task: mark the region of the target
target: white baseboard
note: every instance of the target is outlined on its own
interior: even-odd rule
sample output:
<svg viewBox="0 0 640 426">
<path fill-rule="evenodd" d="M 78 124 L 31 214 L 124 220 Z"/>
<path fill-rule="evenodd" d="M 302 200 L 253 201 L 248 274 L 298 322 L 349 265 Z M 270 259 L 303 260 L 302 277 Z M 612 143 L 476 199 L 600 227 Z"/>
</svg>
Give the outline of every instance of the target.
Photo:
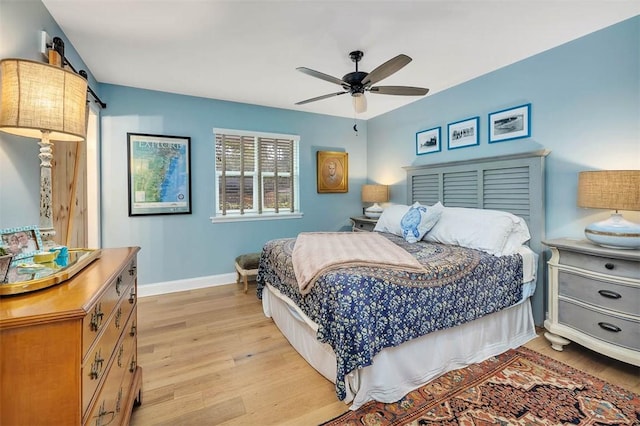
<svg viewBox="0 0 640 426">
<path fill-rule="evenodd" d="M 138 297 L 152 296 L 203 288 L 223 285 L 235 283 L 237 275 L 234 273 L 223 274 L 217 275 L 164 282 L 138 285 Z"/>
</svg>

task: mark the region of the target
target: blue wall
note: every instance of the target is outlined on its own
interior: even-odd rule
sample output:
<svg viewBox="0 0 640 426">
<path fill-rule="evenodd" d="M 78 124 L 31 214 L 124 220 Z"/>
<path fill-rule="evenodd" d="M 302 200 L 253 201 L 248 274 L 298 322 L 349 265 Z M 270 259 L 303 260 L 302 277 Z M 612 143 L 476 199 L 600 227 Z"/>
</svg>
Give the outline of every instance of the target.
<svg viewBox="0 0 640 426">
<path fill-rule="evenodd" d="M 360 185 L 366 181 L 392 184 L 391 194 L 393 203 L 406 203 L 405 166 L 512 153 L 542 148 L 552 150 L 547 160 L 546 215 L 547 237 L 581 237 L 585 224 L 608 216 L 608 212 L 576 208 L 577 171 L 589 169 L 640 168 L 640 17 L 634 18 L 418 101 L 359 125 L 361 131 L 357 137 L 352 130 L 353 120 L 109 85 L 92 85 L 109 107 L 102 111 L 102 246 L 141 245 L 139 271 L 140 285 L 228 273 L 233 271 L 233 258 L 240 253 L 258 250 L 267 239 L 294 235 L 305 230 L 339 230 L 348 226 L 348 216 L 361 213 Z M 213 127 L 296 134 L 301 135 L 301 206 L 305 216 L 301 219 L 212 224 L 209 218 L 214 214 Z M 127 217 L 126 132 L 135 132 L 187 136 L 192 137 L 192 184 L 193 211 L 191 215 Z M 37 223 L 39 174 L 36 141 L 0 133 L 0 228 Z M 41 2 L 0 0 L 0 58 L 13 57 L 39 59 L 39 30 L 66 39 L 67 56 L 78 69 L 85 66 Z M 440 125 L 445 136 L 447 123 L 480 115 L 480 146 L 446 151 L 446 139 L 441 153 L 415 156 L 415 132 Z M 487 137 L 487 113 L 530 102 L 532 106 L 532 138 L 488 145 Z M 315 186 L 315 152 L 319 150 L 343 150 L 349 153 L 350 191 L 346 194 L 317 194 Z M 640 214 L 624 213 L 629 218 L 640 221 Z"/>
<path fill-rule="evenodd" d="M 583 238 L 584 227 L 593 221 L 605 219 L 611 212 L 576 208 L 577 173 L 585 169 L 640 169 L 640 17 L 636 17 L 464 83 L 368 121 L 368 175 L 371 180 L 392 184 L 392 202 L 406 203 L 406 176 L 400 166 L 425 164 L 530 151 L 544 148 L 552 151 L 546 161 L 546 238 L 570 237 Z M 532 133 L 531 138 L 488 144 L 488 113 L 531 102 Z M 446 150 L 447 123 L 480 115 L 480 145 L 451 151 Z M 415 132 L 437 126 L 442 126 L 443 152 L 415 156 Z M 625 212 L 626 217 L 640 222 L 638 212 Z"/>
<path fill-rule="evenodd" d="M 241 253 L 259 251 L 268 239 L 293 236 L 302 231 L 331 231 L 348 229 L 350 215 L 361 214 L 360 187 L 366 181 L 367 135 L 365 122 L 360 123 L 358 136 L 352 130 L 353 120 L 343 118 L 144 90 L 112 85 L 101 85 L 101 96 L 108 106 L 102 113 L 102 239 L 104 248 L 135 244 L 142 247 L 139 257 L 140 284 L 162 282 L 228 273 L 233 271 L 234 258 Z M 277 133 L 296 134 L 300 136 L 300 200 L 304 218 L 212 224 L 210 218 L 215 213 L 214 198 L 214 142 L 213 127 Z M 128 217 L 127 176 L 127 132 L 148 133 L 191 137 L 192 199 L 192 215 L 141 216 Z M 317 194 L 316 189 L 316 154 L 317 150 L 346 151 L 349 155 L 349 192 L 345 194 Z"/>
</svg>

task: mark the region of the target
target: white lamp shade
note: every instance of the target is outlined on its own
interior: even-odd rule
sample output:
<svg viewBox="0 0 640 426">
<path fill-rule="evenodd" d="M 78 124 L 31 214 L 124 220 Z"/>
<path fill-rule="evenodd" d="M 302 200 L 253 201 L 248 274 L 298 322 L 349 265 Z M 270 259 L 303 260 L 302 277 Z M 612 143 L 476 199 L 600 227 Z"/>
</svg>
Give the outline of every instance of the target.
<svg viewBox="0 0 640 426">
<path fill-rule="evenodd" d="M 41 139 L 43 131 L 48 131 L 50 140 L 71 141 L 83 141 L 86 135 L 86 104 L 87 82 L 83 77 L 59 67 L 38 62 L 19 59 L 5 59 L 0 62 L 1 85 L 0 116 L 0 130 L 7 133 Z"/>
</svg>

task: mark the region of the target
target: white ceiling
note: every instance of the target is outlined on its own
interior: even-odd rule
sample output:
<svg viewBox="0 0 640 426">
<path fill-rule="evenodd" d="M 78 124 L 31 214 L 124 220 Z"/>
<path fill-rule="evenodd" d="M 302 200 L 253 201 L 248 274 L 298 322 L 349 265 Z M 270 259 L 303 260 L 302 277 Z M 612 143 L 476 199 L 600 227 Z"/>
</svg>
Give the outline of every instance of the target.
<svg viewBox="0 0 640 426">
<path fill-rule="evenodd" d="M 430 95 L 636 15 L 640 14 L 640 0 L 579 1 L 575 0 L 535 1 L 513 0 L 384 1 L 236 0 L 42 0 L 45 5 L 99 82 L 346 117 L 354 117 L 350 96 L 343 95 L 296 107 L 295 102 L 342 90 L 339 86 L 301 73 L 295 68 L 303 66 L 340 78 L 355 68 L 347 53 L 353 50 L 365 51 L 359 69 L 367 72 L 402 52 L 414 59 L 410 64 L 377 85 L 404 85 L 430 88 Z M 357 118 L 368 119 L 421 98 L 367 93 L 368 111 Z"/>
</svg>

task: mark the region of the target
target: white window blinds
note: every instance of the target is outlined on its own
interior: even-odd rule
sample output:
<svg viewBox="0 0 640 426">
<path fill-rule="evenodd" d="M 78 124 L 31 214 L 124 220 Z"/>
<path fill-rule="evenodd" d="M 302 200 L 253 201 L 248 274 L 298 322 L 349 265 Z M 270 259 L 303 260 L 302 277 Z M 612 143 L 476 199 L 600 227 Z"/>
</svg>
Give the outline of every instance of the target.
<svg viewBox="0 0 640 426">
<path fill-rule="evenodd" d="M 214 129 L 215 136 L 216 199 L 216 213 L 220 216 L 278 214 L 299 212 L 298 191 L 298 150 L 299 136 L 281 135 L 222 129 Z"/>
</svg>

